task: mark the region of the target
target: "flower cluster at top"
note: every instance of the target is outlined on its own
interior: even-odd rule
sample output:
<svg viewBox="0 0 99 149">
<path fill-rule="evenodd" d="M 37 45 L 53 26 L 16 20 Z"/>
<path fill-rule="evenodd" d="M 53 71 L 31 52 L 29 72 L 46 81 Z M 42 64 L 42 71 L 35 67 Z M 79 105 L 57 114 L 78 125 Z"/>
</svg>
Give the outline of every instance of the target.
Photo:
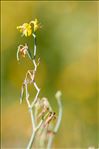
<svg viewBox="0 0 99 149">
<path fill-rule="evenodd" d="M 40 30 L 41 26 L 37 19 L 33 20 L 35 21 L 31 21 L 28 23 L 24 23 L 23 25 L 19 26 L 17 26 L 17 29 L 23 34 L 21 35 L 28 37 L 26 36 L 31 36 L 33 32 L 36 32 L 39 28 Z"/>
</svg>

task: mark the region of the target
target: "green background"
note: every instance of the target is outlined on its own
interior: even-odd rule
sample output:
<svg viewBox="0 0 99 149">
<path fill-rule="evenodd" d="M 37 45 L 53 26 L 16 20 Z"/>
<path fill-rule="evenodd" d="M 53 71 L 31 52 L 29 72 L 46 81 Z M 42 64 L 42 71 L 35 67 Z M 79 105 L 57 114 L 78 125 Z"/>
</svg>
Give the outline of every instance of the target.
<svg viewBox="0 0 99 149">
<path fill-rule="evenodd" d="M 86 2 L 76 1 L 72 2 L 64 1 L 63 2 L 59 1 L 18 1 L 13 2 L 9 1 L 5 1 L 1 3 L 1 40 L 2 44 L 1 49 L 2 58 L 1 62 L 2 66 L 1 68 L 2 72 L 1 74 L 2 80 L 2 95 L 1 93 L 2 103 L 2 148 L 25 148 L 29 140 L 31 133 L 31 123 L 25 99 L 24 100 L 22 105 L 19 104 L 20 91 L 22 83 L 24 79 L 26 71 L 32 68 L 32 65 L 28 58 L 22 59 L 19 64 L 16 59 L 16 54 L 17 48 L 19 44 L 23 44 L 27 42 L 29 45 L 30 49 L 33 49 L 33 41 L 32 37 L 28 38 L 24 37 L 22 38 L 19 33 L 16 29 L 17 26 L 35 19 L 36 17 L 40 21 L 42 25 L 42 29 L 38 31 L 37 36 L 37 55 L 41 57 L 41 62 L 37 72 L 36 79 L 37 84 L 41 88 L 40 97 L 48 97 L 49 100 L 54 110 L 58 112 L 56 100 L 54 96 L 57 90 L 62 90 L 62 95 L 63 113 L 62 122 L 60 128 L 55 138 L 54 143 L 54 147 L 57 148 L 78 149 L 87 148 L 91 146 L 98 147 L 98 109 L 97 70 L 98 54 L 97 50 L 98 44 L 98 2 Z M 31 93 L 34 97 L 35 94 L 34 87 L 31 91 Z"/>
</svg>

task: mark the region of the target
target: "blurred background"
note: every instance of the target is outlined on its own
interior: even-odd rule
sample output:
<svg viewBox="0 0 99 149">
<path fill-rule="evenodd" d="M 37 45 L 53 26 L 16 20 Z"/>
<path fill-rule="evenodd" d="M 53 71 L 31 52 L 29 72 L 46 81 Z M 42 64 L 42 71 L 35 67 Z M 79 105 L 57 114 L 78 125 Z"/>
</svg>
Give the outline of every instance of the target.
<svg viewBox="0 0 99 149">
<path fill-rule="evenodd" d="M 98 147 L 98 120 L 97 77 L 97 53 L 98 13 L 97 2 L 69 1 L 71 2 L 65 1 L 64 2 L 58 1 L 54 2 L 48 1 L 16 1 L 13 2 L 9 1 L 4 1 L 1 5 L 1 40 L 2 44 L 1 51 L 2 57 L 1 61 L 2 67 L 1 66 L 2 74 L 1 72 L 2 82 L 2 90 L 1 94 L 2 100 L 2 149 L 11 148 L 25 148 L 28 142 L 31 135 L 31 123 L 30 118 L 25 100 L 25 98 L 22 105 L 19 104 L 20 91 L 22 83 L 24 79 L 26 71 L 32 68 L 32 65 L 28 58 L 24 59 L 21 59 L 20 63 L 17 62 L 16 57 L 16 53 L 18 45 L 27 42 L 30 48 L 33 49 L 33 41 L 32 37 L 28 38 L 24 37 L 21 37 L 20 33 L 16 30 L 16 26 L 21 25 L 26 22 L 30 22 L 36 18 L 40 21 L 43 27 L 37 34 L 37 55 L 41 57 L 41 62 L 37 72 L 36 81 L 39 87 L 41 88 L 40 97 L 44 96 L 48 98 L 54 110 L 58 112 L 56 99 L 55 98 L 55 94 L 57 90 L 62 90 L 62 95 L 63 113 L 62 122 L 60 128 L 54 140 L 54 147 L 59 148 L 78 149 L 87 148 L 91 146 Z M 35 92 L 32 90 L 31 92 L 34 96 Z"/>
</svg>

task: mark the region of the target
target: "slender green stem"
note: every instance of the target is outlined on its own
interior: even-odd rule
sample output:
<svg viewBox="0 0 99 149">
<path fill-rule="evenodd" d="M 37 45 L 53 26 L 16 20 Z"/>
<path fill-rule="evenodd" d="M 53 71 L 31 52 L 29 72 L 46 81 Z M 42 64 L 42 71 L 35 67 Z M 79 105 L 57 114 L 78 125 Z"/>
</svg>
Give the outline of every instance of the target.
<svg viewBox="0 0 99 149">
<path fill-rule="evenodd" d="M 38 99 L 38 97 L 40 90 L 37 85 L 35 81 L 33 80 L 34 87 L 36 88 L 37 92 L 37 93 L 33 101 L 30 105 L 28 103 L 28 107 L 30 107 L 30 110 L 29 108 L 31 117 L 32 125 L 33 130 L 31 131 L 33 131 L 28 145 L 27 148 L 27 149 L 31 149 L 32 145 L 33 145 L 34 139 L 38 130 L 41 126 L 43 122 L 42 119 L 38 125 L 37 127 L 36 125 L 34 116 L 34 112 L 32 111 L 32 107 L 33 108 L 35 103 Z M 37 66 L 38 66 L 35 61 L 36 53 L 36 36 L 33 32 L 34 42 L 34 57 L 33 61 L 34 67 L 34 76 L 35 78 L 35 74 L 37 70 Z"/>
<path fill-rule="evenodd" d="M 27 148 L 27 149 L 31 149 L 32 145 L 34 141 L 35 135 L 35 131 L 33 131 L 28 145 Z"/>
<path fill-rule="evenodd" d="M 48 140 L 47 149 L 51 149 L 54 137 L 54 134 L 56 134 L 59 128 L 61 122 L 62 116 L 62 108 L 61 97 L 61 93 L 59 90 L 56 94 L 56 97 L 59 109 L 59 112 L 57 121 L 52 134 L 51 135 Z"/>
<path fill-rule="evenodd" d="M 47 113 L 44 117 L 39 123 L 36 127 L 34 124 L 35 123 L 31 123 L 33 124 L 33 130 L 29 143 L 27 147 L 27 149 L 31 149 L 32 146 L 37 132 L 42 125 L 44 121 L 48 115 L 50 113 Z M 34 119 L 33 115 L 34 117 L 33 113 L 31 113 L 31 117 L 33 117 L 30 119 L 34 120 Z M 32 110 L 32 109 L 31 108 L 31 110 Z"/>
<path fill-rule="evenodd" d="M 36 56 L 36 34 L 34 33 L 32 34 L 34 38 L 34 60 Z"/>
<path fill-rule="evenodd" d="M 58 119 L 55 127 L 54 130 L 55 134 L 58 130 L 61 122 L 62 116 L 62 106 L 61 99 L 59 98 L 57 98 L 58 106 L 59 106 L 59 110 Z"/>
</svg>

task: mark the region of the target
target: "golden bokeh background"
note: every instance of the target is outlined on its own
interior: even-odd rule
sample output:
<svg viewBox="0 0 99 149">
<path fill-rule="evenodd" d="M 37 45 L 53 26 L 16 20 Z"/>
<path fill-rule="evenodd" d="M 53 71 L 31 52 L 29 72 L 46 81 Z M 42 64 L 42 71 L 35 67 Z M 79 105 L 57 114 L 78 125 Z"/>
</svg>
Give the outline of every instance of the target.
<svg viewBox="0 0 99 149">
<path fill-rule="evenodd" d="M 1 94 L 2 98 L 2 148 L 25 148 L 29 140 L 31 133 L 31 123 L 26 104 L 25 98 L 22 105 L 19 104 L 20 89 L 25 76 L 26 71 L 32 67 L 32 65 L 27 58 L 21 60 L 20 64 L 17 62 L 16 57 L 17 46 L 21 43 L 21 44 L 28 43 L 31 49 L 33 48 L 33 39 L 31 38 L 21 37 L 19 32 L 16 29 L 16 25 L 17 26 L 35 19 L 36 17 L 42 23 L 43 27 L 37 34 L 37 55 L 41 57 L 41 62 L 37 73 L 36 80 L 38 85 L 41 89 L 40 97 L 44 96 L 48 98 L 54 110 L 58 113 L 57 104 L 54 96 L 57 90 L 62 90 L 62 95 L 63 113 L 62 122 L 60 128 L 54 140 L 54 147 L 62 149 L 63 148 L 72 149 L 76 148 L 83 149 L 87 148 L 91 146 L 98 147 L 98 110 L 97 69 L 98 55 L 97 51 L 98 43 L 98 2 L 90 1 L 48 1 L 2 1 L 1 6 L 1 40 L 2 44 L 1 49 L 2 58 L 1 60 L 2 68 L 1 66 L 2 74 L 1 72 L 2 82 L 2 90 Z M 31 93 L 34 97 L 35 91 L 34 93 L 32 89 Z"/>
</svg>

